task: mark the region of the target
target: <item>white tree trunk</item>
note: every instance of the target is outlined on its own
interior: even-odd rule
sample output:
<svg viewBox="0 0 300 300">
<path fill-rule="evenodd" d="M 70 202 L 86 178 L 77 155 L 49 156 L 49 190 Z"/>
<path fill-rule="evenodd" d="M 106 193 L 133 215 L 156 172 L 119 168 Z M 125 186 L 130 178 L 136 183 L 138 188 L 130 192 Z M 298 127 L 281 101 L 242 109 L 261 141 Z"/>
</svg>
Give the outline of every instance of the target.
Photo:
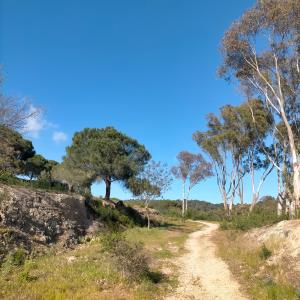
<svg viewBox="0 0 300 300">
<path fill-rule="evenodd" d="M 183 185 L 182 198 L 182 217 L 186 216 L 185 215 L 185 195 L 186 197 L 185 193 L 186 195 L 185 189 L 185 185 L 186 185 L 185 181 L 183 181 Z"/>
<path fill-rule="evenodd" d="M 299 163 L 296 165 L 294 165 L 293 170 L 293 178 L 294 196 L 294 208 L 292 216 L 294 217 L 299 212 L 300 206 L 300 168 Z"/>
</svg>

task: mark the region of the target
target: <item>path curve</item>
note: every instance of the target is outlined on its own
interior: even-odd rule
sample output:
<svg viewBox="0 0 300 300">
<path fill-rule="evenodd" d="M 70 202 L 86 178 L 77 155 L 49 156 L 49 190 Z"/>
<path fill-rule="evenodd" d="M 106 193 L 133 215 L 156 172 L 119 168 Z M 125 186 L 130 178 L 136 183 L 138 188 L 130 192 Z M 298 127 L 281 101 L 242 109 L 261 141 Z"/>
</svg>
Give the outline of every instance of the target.
<svg viewBox="0 0 300 300">
<path fill-rule="evenodd" d="M 184 300 L 188 299 L 199 300 L 210 300 L 214 299 L 227 300 L 247 300 L 247 298 L 241 293 L 239 284 L 233 277 L 226 263 L 215 255 L 216 246 L 211 239 L 212 234 L 218 229 L 219 225 L 217 224 L 206 222 L 198 222 L 204 225 L 204 226 L 201 230 L 191 233 L 188 238 L 185 245 L 187 253 L 180 257 L 176 263 L 179 268 L 179 284 L 175 291 L 165 298 L 167 300 Z"/>
</svg>

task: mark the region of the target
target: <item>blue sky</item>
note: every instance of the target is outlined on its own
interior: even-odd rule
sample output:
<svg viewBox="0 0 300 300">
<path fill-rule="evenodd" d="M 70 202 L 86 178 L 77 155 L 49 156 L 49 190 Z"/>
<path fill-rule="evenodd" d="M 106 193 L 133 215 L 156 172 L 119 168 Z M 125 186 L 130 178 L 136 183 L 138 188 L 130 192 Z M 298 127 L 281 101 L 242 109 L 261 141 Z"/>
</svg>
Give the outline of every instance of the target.
<svg viewBox="0 0 300 300">
<path fill-rule="evenodd" d="M 243 100 L 235 85 L 230 85 L 216 76 L 216 70 L 221 60 L 219 49 L 222 36 L 231 23 L 241 15 L 243 11 L 253 5 L 253 0 L 204 1 L 194 0 L 126 0 L 95 1 L 61 0 L 42 1 L 36 0 L 0 0 L 0 62 L 5 79 L 4 90 L 9 95 L 28 97 L 36 107 L 41 106 L 45 111 L 42 119 L 30 125 L 33 130 L 29 136 L 33 141 L 37 151 L 49 159 L 60 160 L 74 133 L 86 127 L 103 127 L 111 125 L 137 139 L 147 147 L 154 159 L 174 165 L 177 152 L 182 150 L 199 151 L 192 139 L 193 132 L 205 129 L 205 115 L 211 112 L 217 112 L 218 108 L 227 103 L 236 104 Z M 201 184 L 192 193 L 191 197 L 216 202 L 220 201 L 215 179 L 213 178 Z M 180 198 L 180 186 L 178 182 L 174 182 L 172 189 L 165 197 Z M 115 184 L 112 191 L 113 196 L 125 198 L 130 195 L 119 186 Z M 268 180 L 263 193 L 276 194 L 275 180 Z M 105 192 L 101 184 L 93 189 L 96 194 Z"/>
</svg>

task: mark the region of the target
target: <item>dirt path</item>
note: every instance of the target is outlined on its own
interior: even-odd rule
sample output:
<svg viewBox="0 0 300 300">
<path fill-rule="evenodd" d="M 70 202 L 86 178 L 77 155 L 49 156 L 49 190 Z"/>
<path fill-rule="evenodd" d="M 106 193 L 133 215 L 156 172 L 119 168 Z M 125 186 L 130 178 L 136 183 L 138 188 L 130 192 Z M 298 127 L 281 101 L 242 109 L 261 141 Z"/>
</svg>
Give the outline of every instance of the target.
<svg viewBox="0 0 300 300">
<path fill-rule="evenodd" d="M 247 298 L 241 293 L 239 284 L 233 277 L 229 270 L 227 264 L 215 255 L 216 245 L 211 241 L 211 237 L 214 231 L 218 229 L 218 225 L 216 224 L 205 222 L 199 222 L 205 225 L 203 229 L 190 234 L 185 246 L 188 252 L 178 259 L 179 278 L 179 285 L 175 291 L 166 298 L 166 300 L 183 300 L 187 299 L 202 300 L 220 299 L 225 300 L 246 300 Z"/>
</svg>

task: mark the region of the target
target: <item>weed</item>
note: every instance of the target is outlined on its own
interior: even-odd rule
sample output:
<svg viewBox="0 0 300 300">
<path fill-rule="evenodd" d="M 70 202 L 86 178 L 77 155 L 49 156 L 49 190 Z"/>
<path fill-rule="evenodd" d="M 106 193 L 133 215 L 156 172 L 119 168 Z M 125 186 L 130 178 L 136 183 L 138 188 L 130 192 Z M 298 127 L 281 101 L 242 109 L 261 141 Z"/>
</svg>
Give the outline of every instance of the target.
<svg viewBox="0 0 300 300">
<path fill-rule="evenodd" d="M 265 260 L 269 258 L 272 254 L 272 252 L 267 248 L 265 244 L 263 244 L 259 252 L 259 257 L 263 260 Z"/>
<path fill-rule="evenodd" d="M 9 253 L 6 259 L 6 264 L 13 266 L 20 266 L 24 264 L 26 257 L 27 254 L 26 253 L 24 249 L 20 248 L 17 249 Z"/>
<path fill-rule="evenodd" d="M 135 243 L 127 241 L 124 236 L 117 232 L 115 232 L 110 234 L 106 234 L 101 238 L 102 250 L 108 254 L 112 259 L 114 263 L 116 268 L 120 271 L 128 278 L 134 280 L 139 280 L 145 277 L 149 274 L 149 269 L 148 258 L 145 254 L 141 243 Z"/>
</svg>

